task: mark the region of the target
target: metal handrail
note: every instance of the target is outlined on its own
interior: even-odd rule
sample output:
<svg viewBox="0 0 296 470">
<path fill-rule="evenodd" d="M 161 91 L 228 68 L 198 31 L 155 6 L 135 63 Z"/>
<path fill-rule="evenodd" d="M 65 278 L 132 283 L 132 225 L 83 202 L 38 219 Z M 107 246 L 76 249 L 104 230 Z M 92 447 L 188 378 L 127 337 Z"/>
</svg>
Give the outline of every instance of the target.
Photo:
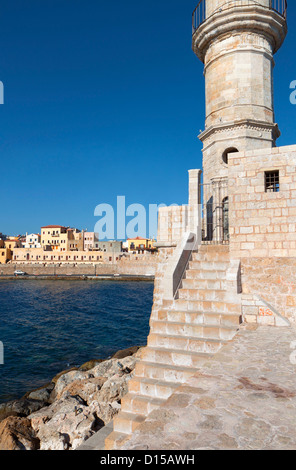
<svg viewBox="0 0 296 470">
<path fill-rule="evenodd" d="M 281 16 L 286 19 L 287 17 L 287 0 L 269 0 L 269 6 L 265 6 L 260 4 L 255 0 L 236 0 L 237 3 L 240 3 L 241 6 L 256 5 L 262 6 L 264 8 L 275 11 Z M 206 0 L 200 0 L 192 15 L 192 33 L 194 34 L 200 26 L 204 23 L 207 18 L 206 11 Z M 225 4 L 230 3 L 226 1 Z"/>
</svg>

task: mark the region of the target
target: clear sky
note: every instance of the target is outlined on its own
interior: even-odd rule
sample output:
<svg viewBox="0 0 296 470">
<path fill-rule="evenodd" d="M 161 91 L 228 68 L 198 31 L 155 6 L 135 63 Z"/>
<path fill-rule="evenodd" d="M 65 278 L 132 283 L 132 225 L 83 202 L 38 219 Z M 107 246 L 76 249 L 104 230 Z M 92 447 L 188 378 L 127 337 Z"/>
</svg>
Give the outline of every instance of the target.
<svg viewBox="0 0 296 470">
<path fill-rule="evenodd" d="M 187 203 L 187 169 L 201 168 L 201 144 L 196 137 L 204 127 L 204 89 L 203 66 L 191 51 L 191 14 L 198 0 L 151 0 L 147 2 L 136 0 L 11 0 L 7 2 L 1 0 L 0 5 L 0 79 L 5 85 L 5 104 L 0 107 L 1 193 L 0 231 L 10 235 L 39 231 L 41 225 L 58 224 L 93 230 L 97 219 L 93 216 L 96 205 L 103 203 L 115 205 L 117 196 L 125 195 L 127 204 Z M 289 35 L 281 51 L 276 55 L 275 84 L 275 101 L 276 119 L 282 132 L 278 145 L 296 144 L 296 106 L 289 103 L 289 83 L 296 78 L 295 42 L 296 38 L 296 1 L 290 0 L 288 12 Z"/>
</svg>

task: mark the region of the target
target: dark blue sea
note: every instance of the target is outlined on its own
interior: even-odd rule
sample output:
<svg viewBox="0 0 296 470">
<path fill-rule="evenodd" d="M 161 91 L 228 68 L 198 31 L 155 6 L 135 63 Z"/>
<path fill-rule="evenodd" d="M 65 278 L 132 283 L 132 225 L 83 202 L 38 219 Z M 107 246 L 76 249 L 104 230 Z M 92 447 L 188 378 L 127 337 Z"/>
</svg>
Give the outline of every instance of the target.
<svg viewBox="0 0 296 470">
<path fill-rule="evenodd" d="M 4 345 L 4 365 L 0 365 L 0 402 L 19 398 L 28 391 L 45 384 L 61 371 L 74 366 L 79 366 L 92 359 L 105 359 L 117 351 L 133 346 L 146 344 L 149 331 L 149 320 L 152 306 L 153 282 L 98 281 L 44 280 L 0 280 L 0 340 Z"/>
</svg>

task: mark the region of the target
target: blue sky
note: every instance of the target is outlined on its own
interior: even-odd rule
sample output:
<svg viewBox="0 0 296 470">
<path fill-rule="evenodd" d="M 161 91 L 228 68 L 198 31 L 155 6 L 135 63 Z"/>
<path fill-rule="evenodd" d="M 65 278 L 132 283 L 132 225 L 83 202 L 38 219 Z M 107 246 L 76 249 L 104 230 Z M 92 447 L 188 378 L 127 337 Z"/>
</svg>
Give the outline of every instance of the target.
<svg viewBox="0 0 296 470">
<path fill-rule="evenodd" d="M 187 203 L 187 169 L 201 167 L 201 144 L 196 137 L 204 126 L 204 88 L 203 67 L 191 50 L 191 14 L 198 0 L 182 0 L 140 2 L 135 0 L 41 0 L 12 0 L 0 2 L 0 77 L 5 87 L 5 104 L 0 106 L 1 204 L 0 232 L 11 234 L 40 231 L 40 225 L 57 224 L 93 229 L 97 219 L 93 216 L 96 205 L 103 203 L 115 205 L 117 196 L 126 195 L 126 203 L 155 204 Z M 281 51 L 276 55 L 275 82 L 275 103 L 276 119 L 282 132 L 278 145 L 296 144 L 296 107 L 289 103 L 289 83 L 296 78 L 295 44 L 296 4 L 290 0 L 288 14 L 289 34 Z"/>
</svg>

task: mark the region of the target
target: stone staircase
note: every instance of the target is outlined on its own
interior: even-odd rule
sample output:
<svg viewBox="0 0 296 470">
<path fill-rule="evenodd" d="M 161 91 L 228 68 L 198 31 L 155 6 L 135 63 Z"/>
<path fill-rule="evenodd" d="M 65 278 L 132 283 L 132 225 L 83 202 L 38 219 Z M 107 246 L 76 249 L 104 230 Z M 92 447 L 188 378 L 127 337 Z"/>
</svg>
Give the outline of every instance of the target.
<svg viewBox="0 0 296 470">
<path fill-rule="evenodd" d="M 228 246 L 201 246 L 198 252 L 193 252 L 180 287 L 174 300 L 164 300 L 162 307 L 150 321 L 150 331 L 147 347 L 143 350 L 141 359 L 136 366 L 134 378 L 130 381 L 128 394 L 122 399 L 122 410 L 114 420 L 114 430 L 107 438 L 105 444 L 107 450 L 119 448 L 152 411 L 160 407 L 183 382 L 196 373 L 197 369 L 235 335 L 241 322 L 241 297 L 237 292 L 236 282 L 228 281 L 227 274 L 230 263 Z"/>
</svg>

